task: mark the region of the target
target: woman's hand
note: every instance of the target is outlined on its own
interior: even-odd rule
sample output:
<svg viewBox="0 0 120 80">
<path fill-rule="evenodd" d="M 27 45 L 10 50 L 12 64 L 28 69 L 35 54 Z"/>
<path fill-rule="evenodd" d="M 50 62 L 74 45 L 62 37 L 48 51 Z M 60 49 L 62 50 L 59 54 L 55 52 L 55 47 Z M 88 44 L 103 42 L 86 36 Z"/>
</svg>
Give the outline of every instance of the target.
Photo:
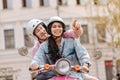
<svg viewBox="0 0 120 80">
<path fill-rule="evenodd" d="M 83 73 L 88 72 L 89 72 L 88 64 L 84 63 L 82 67 L 82 71 Z"/>
</svg>

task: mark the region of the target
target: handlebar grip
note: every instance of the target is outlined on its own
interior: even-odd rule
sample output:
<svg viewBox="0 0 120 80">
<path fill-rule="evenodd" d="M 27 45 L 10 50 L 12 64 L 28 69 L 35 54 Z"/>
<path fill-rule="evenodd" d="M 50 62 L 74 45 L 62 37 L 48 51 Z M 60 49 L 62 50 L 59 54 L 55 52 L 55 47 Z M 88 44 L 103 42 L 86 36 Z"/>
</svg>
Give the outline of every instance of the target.
<svg viewBox="0 0 120 80">
<path fill-rule="evenodd" d="M 33 69 L 29 68 L 29 72 L 30 71 Z"/>
<path fill-rule="evenodd" d="M 79 70 L 76 72 L 80 73 L 83 71 Z"/>
<path fill-rule="evenodd" d="M 86 72 L 89 73 L 89 70 Z"/>
<path fill-rule="evenodd" d="M 41 68 L 39 67 L 36 69 L 34 70 L 39 70 Z M 35 71 L 30 68 L 29 69 L 29 70 L 30 71 Z"/>
<path fill-rule="evenodd" d="M 82 69 L 81 69 L 76 72 L 81 73 L 82 73 Z M 89 73 L 89 69 L 88 71 L 85 73 Z"/>
</svg>

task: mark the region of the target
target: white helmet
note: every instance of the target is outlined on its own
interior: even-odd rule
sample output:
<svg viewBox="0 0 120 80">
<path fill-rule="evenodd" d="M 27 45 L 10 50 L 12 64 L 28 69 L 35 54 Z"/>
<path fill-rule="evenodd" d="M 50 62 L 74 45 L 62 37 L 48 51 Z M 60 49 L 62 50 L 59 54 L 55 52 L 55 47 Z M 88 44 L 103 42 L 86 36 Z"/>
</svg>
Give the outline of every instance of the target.
<svg viewBox="0 0 120 80">
<path fill-rule="evenodd" d="M 51 17 L 49 20 L 48 26 L 52 23 L 57 21 L 60 22 L 65 25 L 63 19 L 57 16 L 53 16 L 55 17 Z"/>
<path fill-rule="evenodd" d="M 28 35 L 29 35 L 35 38 L 36 39 L 38 38 L 33 34 L 35 33 L 33 33 L 36 27 L 41 23 L 42 23 L 44 22 L 38 19 L 34 19 L 30 20 L 27 24 L 27 31 Z"/>
<path fill-rule="evenodd" d="M 51 17 L 49 20 L 48 25 L 48 29 L 47 29 L 49 34 L 51 35 L 51 26 L 50 25 L 54 22 L 59 22 L 63 24 L 63 32 L 65 32 L 65 24 L 62 18 L 61 18 L 57 16 L 53 16 L 55 17 Z"/>
</svg>

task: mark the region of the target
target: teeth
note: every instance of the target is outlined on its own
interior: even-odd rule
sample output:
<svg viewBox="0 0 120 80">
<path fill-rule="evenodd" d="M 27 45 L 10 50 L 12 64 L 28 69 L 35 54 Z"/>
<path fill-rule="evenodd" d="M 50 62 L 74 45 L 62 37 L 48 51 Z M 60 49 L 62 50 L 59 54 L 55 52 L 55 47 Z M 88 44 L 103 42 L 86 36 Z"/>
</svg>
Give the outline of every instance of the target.
<svg viewBox="0 0 120 80">
<path fill-rule="evenodd" d="M 58 31 L 56 32 L 55 33 L 59 34 L 57 33 L 62 33 Z"/>
</svg>

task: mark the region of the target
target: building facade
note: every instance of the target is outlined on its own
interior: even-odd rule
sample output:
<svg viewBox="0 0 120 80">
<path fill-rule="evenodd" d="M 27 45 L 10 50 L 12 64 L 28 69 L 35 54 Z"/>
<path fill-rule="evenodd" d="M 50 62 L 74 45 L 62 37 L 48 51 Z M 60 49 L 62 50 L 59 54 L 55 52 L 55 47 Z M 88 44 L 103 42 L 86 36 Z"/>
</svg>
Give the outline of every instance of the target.
<svg viewBox="0 0 120 80">
<path fill-rule="evenodd" d="M 101 80 L 112 80 L 113 76 L 115 72 L 114 71 L 120 71 L 120 65 L 119 65 L 115 64 L 118 63 L 119 64 L 120 60 L 119 55 L 120 57 L 120 49 L 113 48 L 108 45 L 107 38 L 109 41 L 109 37 L 107 36 L 106 29 L 106 23 L 102 22 L 101 24 L 97 19 L 99 17 L 108 17 L 109 15 L 105 6 L 105 0 L 0 0 L 0 80 L 31 80 L 31 75 L 28 69 L 31 61 L 31 57 L 20 56 L 18 53 L 18 48 L 25 46 L 26 46 L 30 49 L 33 45 L 34 44 L 29 38 L 29 37 L 26 32 L 26 25 L 29 20 L 34 18 L 38 18 L 43 20 L 47 24 L 49 18 L 56 15 L 62 17 L 66 23 L 67 29 L 70 29 L 72 21 L 75 18 L 80 22 L 82 27 L 83 27 L 84 33 L 81 37 L 80 40 L 82 44 L 86 47 L 91 57 L 92 65 L 90 69 L 90 73 L 89 74 L 97 77 Z M 113 66 L 114 62 L 116 67 L 113 72 Z"/>
</svg>

